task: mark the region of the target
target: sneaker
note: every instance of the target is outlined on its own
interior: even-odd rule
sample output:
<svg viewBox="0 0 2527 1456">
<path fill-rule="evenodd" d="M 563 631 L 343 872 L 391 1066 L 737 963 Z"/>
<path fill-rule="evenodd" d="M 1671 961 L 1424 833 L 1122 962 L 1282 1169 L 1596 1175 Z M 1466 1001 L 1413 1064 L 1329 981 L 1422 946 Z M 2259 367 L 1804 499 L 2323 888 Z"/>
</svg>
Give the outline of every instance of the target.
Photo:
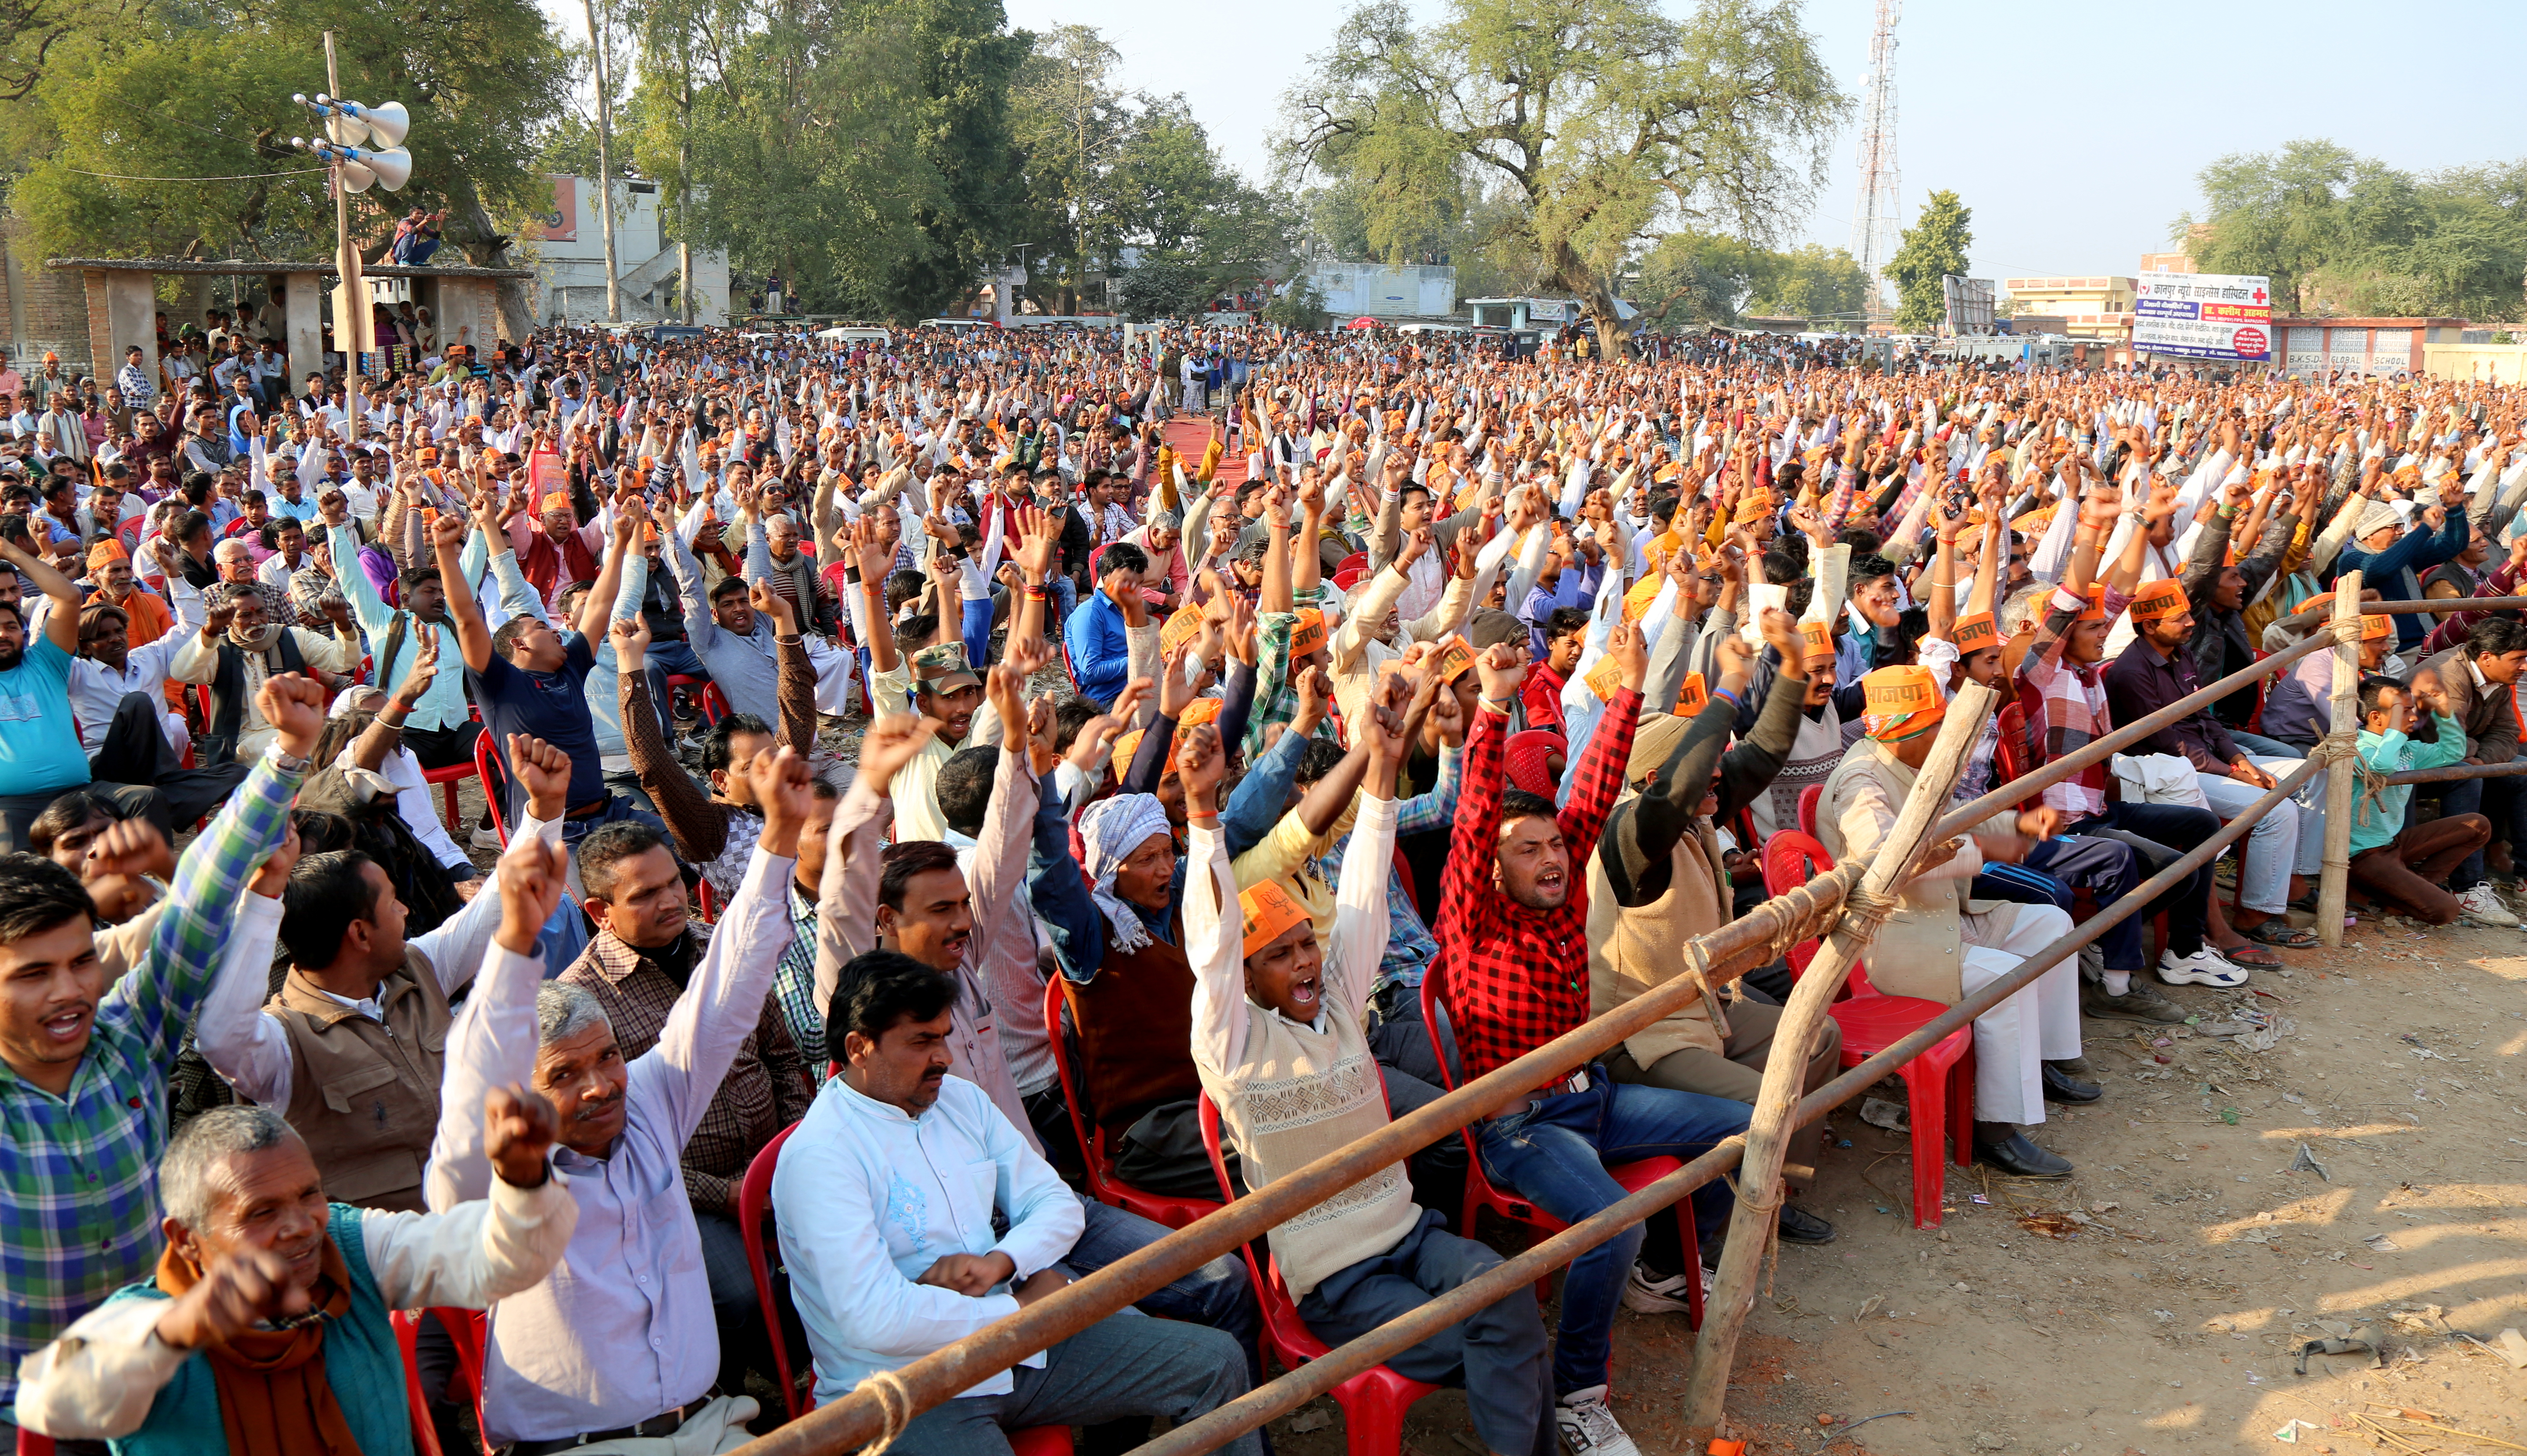
<svg viewBox="0 0 2527 1456">
<path fill-rule="evenodd" d="M 497 852 L 504 850 L 505 846 L 498 833 L 494 828 L 478 825 L 471 834 L 470 843 L 473 848 L 482 849 Z"/>
<path fill-rule="evenodd" d="M 2180 958 L 2170 952 L 2164 952 L 2156 969 L 2160 980 L 2169 984 L 2198 983 L 2223 988 L 2235 988 L 2247 984 L 2248 972 L 2206 945 L 2192 955 Z"/>
<path fill-rule="evenodd" d="M 2084 985 L 2081 1010 L 2085 1015 L 2104 1019 L 2116 1019 L 2147 1023 L 2170 1024 L 2183 1021 L 2187 1013 L 2137 975 L 2126 994 L 2119 996 L 2108 993 L 2102 984 Z"/>
<path fill-rule="evenodd" d="M 1636 1262 L 1620 1299 L 1624 1307 L 1643 1314 L 1686 1313 L 1690 1310 L 1688 1280 L 1691 1276 L 1683 1274 L 1663 1277 L 1654 1276 L 1644 1266 Z M 1708 1270 L 1702 1272 L 1703 1293 L 1708 1295 L 1710 1286 L 1710 1274 Z"/>
<path fill-rule="evenodd" d="M 1567 1451 L 1573 1456 L 1640 1456 L 1639 1448 L 1615 1420 L 1608 1405 L 1608 1386 L 1601 1384 L 1573 1391 L 1562 1397 L 1554 1409 L 1554 1420 Z"/>
<path fill-rule="evenodd" d="M 2517 926 L 2520 922 L 2519 917 L 2505 907 L 2490 884 L 2484 882 L 2460 893 L 2456 898 L 2462 913 L 2467 917 L 2483 924 L 2498 926 Z"/>
</svg>

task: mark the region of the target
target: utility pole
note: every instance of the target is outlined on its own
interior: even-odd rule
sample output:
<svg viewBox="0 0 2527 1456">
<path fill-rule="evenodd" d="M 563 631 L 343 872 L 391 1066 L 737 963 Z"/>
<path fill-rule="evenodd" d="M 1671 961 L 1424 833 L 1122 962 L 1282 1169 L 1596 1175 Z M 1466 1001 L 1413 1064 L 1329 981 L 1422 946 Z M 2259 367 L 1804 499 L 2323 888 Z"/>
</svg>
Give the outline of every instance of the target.
<svg viewBox="0 0 2527 1456">
<path fill-rule="evenodd" d="M 1896 251 L 1900 222 L 1900 187 L 1897 164 L 1894 70 L 1896 45 L 1895 30 L 1901 12 L 1901 0 L 1877 0 L 1870 74 L 1858 148 L 1859 193 L 1853 217 L 1850 250 L 1870 282 L 1866 312 L 1871 323 L 1890 317 L 1881 273 Z"/>
<path fill-rule="evenodd" d="M 348 193 L 340 166 L 335 166 L 330 181 L 336 204 L 338 287 L 335 303 L 336 342 L 345 355 L 345 439 L 356 439 L 360 416 L 360 381 L 363 356 L 368 349 L 372 321 L 360 269 L 361 261 L 350 240 L 348 225 Z M 339 97 L 340 89 L 334 32 L 328 29 L 323 35 L 328 80 L 328 95 Z"/>
<path fill-rule="evenodd" d="M 679 298 L 682 323 L 688 326 L 695 324 L 696 312 L 691 235 L 695 225 L 692 208 L 691 167 L 692 163 L 690 141 L 692 122 L 693 91 L 690 53 L 690 26 L 680 25 L 679 43 L 680 78 L 679 101 L 677 233 L 679 256 Z"/>
<path fill-rule="evenodd" d="M 598 0 L 584 0 L 592 40 L 592 61 L 596 92 L 600 218 L 606 279 L 606 316 L 609 323 L 620 323 L 622 318 L 612 196 L 613 173 L 610 157 L 610 103 L 606 30 L 599 25 Z"/>
</svg>

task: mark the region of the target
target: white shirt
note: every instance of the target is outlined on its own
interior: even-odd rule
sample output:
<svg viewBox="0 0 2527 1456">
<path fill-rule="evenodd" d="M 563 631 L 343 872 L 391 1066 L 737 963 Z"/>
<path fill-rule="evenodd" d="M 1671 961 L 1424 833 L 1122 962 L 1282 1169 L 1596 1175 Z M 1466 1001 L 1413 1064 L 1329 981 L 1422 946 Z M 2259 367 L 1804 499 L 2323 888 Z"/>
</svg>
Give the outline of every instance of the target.
<svg viewBox="0 0 2527 1456">
<path fill-rule="evenodd" d="M 782 1151 L 772 1188 L 780 1244 L 814 1358 L 817 1402 L 838 1400 L 873 1371 L 895 1370 L 1018 1311 L 1006 1286 L 978 1298 L 913 1282 L 943 1255 L 1006 1253 L 1020 1282 L 1067 1254 L 1085 1226 L 1079 1201 L 981 1088 L 953 1074 L 944 1079 L 938 1101 L 917 1118 L 854 1091 L 840 1077 L 829 1079 Z M 961 1394 L 1002 1395 L 1012 1389 L 1011 1376 L 1002 1370 Z M 1006 1236 L 992 1231 L 996 1208 L 1008 1220 Z M 1040 1351 L 1020 1363 L 1041 1369 Z"/>
<path fill-rule="evenodd" d="M 250 893 L 241 897 L 221 969 L 197 1015 L 196 1032 L 205 1059 L 240 1097 L 267 1107 L 286 1108 L 294 1086 L 294 1058 L 282 1019 L 259 1009 L 268 1001 L 269 978 L 283 907 L 281 901 Z M 499 921 L 499 895 L 495 878 L 439 927 L 407 942 L 429 959 L 443 994 L 452 997 L 482 964 Z M 560 824 L 530 818 L 519 827 L 521 836 L 532 833 L 553 846 L 561 843 Z M 377 1021 L 384 1018 L 374 998 L 358 1001 L 323 993 Z"/>
<path fill-rule="evenodd" d="M 558 1178 L 548 1177 L 536 1189 L 520 1189 L 495 1180 L 486 1197 L 437 1214 L 360 1210 L 360 1235 L 368 1266 L 387 1309 L 438 1307 L 481 1308 L 535 1284 L 548 1273 L 574 1231 L 579 1210 Z M 193 1354 L 163 1344 L 154 1331 L 169 1305 L 159 1299 L 133 1299 L 101 1306 L 77 1321 L 55 1341 L 22 1364 L 16 1418 L 29 1429 L 60 1438 L 101 1439 L 129 1434 L 144 1425 L 160 1391 Z"/>
<path fill-rule="evenodd" d="M 174 625 L 155 641 L 128 650 L 125 668 L 119 671 L 85 655 L 73 658 L 70 681 L 71 705 L 84 751 L 92 754 L 100 751 L 124 696 L 136 693 L 152 698 L 171 748 L 180 754 L 189 740 L 189 727 L 182 714 L 166 709 L 163 690 L 173 674 L 173 658 L 199 634 L 199 593 L 177 576 L 169 585 Z"/>
</svg>

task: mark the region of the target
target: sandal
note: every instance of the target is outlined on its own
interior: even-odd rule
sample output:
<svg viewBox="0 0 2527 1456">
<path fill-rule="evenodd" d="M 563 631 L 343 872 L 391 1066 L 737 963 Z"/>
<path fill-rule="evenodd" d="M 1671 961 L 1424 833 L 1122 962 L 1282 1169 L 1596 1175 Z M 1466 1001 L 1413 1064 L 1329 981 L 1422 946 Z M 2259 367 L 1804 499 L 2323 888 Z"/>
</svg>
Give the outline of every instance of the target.
<svg viewBox="0 0 2527 1456">
<path fill-rule="evenodd" d="M 2261 945 L 2295 950 L 2312 949 L 2320 943 L 2320 937 L 2314 929 L 2294 927 L 2279 917 L 2270 917 L 2249 928 L 2241 930 L 2241 934 Z"/>
<path fill-rule="evenodd" d="M 2235 948 L 2215 947 L 2219 955 L 2234 964 L 2252 968 L 2269 969 L 2283 968 L 2286 962 L 2270 952 L 2250 944 Z"/>
</svg>

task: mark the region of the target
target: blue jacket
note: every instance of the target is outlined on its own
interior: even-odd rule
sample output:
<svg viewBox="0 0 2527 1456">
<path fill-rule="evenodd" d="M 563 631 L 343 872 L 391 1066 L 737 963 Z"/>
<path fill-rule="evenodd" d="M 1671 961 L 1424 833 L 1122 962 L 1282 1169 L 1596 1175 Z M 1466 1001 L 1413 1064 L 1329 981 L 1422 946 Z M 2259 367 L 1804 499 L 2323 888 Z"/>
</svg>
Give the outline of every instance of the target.
<svg viewBox="0 0 2527 1456">
<path fill-rule="evenodd" d="M 1071 613 L 1064 627 L 1065 645 L 1069 653 L 1071 674 L 1081 695 L 1102 704 L 1110 704 L 1129 682 L 1129 640 L 1121 608 L 1101 590 L 1092 590 Z"/>
</svg>

